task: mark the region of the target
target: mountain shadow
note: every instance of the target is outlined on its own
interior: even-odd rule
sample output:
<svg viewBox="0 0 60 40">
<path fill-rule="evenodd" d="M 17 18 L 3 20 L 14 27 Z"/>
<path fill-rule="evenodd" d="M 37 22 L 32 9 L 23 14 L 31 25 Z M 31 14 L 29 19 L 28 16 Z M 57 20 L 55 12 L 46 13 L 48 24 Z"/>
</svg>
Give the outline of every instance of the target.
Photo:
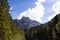
<svg viewBox="0 0 60 40">
<path fill-rule="evenodd" d="M 58 15 L 57 15 L 50 21 L 44 24 L 42 24 L 39 26 L 33 27 L 28 30 L 26 34 L 26 40 L 60 40 L 60 14 Z"/>
</svg>

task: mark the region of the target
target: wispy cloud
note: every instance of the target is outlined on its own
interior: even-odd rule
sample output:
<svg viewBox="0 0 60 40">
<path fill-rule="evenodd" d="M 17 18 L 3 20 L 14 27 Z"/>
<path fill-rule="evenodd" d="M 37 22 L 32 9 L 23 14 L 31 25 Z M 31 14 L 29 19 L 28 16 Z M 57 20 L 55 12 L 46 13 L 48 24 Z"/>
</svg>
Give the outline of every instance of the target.
<svg viewBox="0 0 60 40">
<path fill-rule="evenodd" d="M 39 22 L 43 22 L 42 21 L 41 17 L 42 18 L 44 14 L 44 9 L 45 9 L 43 5 L 41 4 L 46 1 L 44 0 L 37 0 L 35 3 L 36 6 L 34 8 L 30 8 L 27 10 L 21 13 L 20 14 L 18 17 L 18 19 L 21 19 L 23 16 L 28 17 L 33 20 L 35 20 Z"/>
<path fill-rule="evenodd" d="M 12 8 L 14 7 L 10 7 L 10 10 L 14 9 Z"/>
<path fill-rule="evenodd" d="M 53 5 L 52 9 L 55 13 L 48 18 L 49 20 L 49 21 L 57 15 L 60 14 L 60 1 L 58 1 Z"/>
<path fill-rule="evenodd" d="M 60 1 L 59 1 L 55 3 L 52 8 L 55 13 L 58 14 L 60 13 Z"/>
</svg>

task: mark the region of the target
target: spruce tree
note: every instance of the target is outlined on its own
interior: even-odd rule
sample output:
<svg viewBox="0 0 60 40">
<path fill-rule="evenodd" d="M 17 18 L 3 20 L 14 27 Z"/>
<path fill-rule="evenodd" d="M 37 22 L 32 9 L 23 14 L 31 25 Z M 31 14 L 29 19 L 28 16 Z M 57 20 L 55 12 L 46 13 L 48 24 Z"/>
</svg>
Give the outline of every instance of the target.
<svg viewBox="0 0 60 40">
<path fill-rule="evenodd" d="M 22 28 L 17 28 L 15 24 L 12 20 L 10 13 L 9 15 L 9 10 L 10 6 L 8 4 L 7 0 L 0 0 L 0 40 L 25 40 L 24 36 L 24 32 Z"/>
</svg>

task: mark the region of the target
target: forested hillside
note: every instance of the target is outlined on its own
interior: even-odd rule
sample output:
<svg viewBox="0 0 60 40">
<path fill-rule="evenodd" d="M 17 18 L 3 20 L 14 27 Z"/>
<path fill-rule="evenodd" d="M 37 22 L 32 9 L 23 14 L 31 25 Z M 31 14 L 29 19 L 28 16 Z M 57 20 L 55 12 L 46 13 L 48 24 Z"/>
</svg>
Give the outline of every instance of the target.
<svg viewBox="0 0 60 40">
<path fill-rule="evenodd" d="M 28 30 L 26 34 L 27 35 L 26 38 L 28 40 L 60 40 L 60 14 L 58 15 L 56 15 L 52 20 L 47 23 L 43 24 L 39 26 L 34 27 Z M 28 32 L 28 36 L 27 34 Z"/>
<path fill-rule="evenodd" d="M 7 0 L 0 0 L 0 40 L 25 40 L 24 31 L 22 28 L 17 28 L 17 27 L 14 22 L 13 22 L 11 17 L 9 13 L 9 10 L 10 6 L 8 4 Z"/>
</svg>

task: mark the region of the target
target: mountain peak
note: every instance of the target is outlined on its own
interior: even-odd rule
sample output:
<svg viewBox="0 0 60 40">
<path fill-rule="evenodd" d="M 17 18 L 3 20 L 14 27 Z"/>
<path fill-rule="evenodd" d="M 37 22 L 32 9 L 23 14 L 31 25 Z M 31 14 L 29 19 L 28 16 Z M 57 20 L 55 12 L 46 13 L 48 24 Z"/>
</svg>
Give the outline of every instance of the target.
<svg viewBox="0 0 60 40">
<path fill-rule="evenodd" d="M 20 19 L 30 19 L 27 17 L 23 17 Z"/>
<path fill-rule="evenodd" d="M 32 20 L 27 17 L 22 17 L 19 21 L 18 19 L 13 21 L 15 22 L 17 26 L 21 26 L 22 27 L 25 29 L 27 29 L 34 26 L 40 25 L 40 23 L 34 20 Z"/>
<path fill-rule="evenodd" d="M 22 21 L 26 21 L 27 22 L 31 20 L 27 17 L 23 17 L 19 20 Z"/>
</svg>

